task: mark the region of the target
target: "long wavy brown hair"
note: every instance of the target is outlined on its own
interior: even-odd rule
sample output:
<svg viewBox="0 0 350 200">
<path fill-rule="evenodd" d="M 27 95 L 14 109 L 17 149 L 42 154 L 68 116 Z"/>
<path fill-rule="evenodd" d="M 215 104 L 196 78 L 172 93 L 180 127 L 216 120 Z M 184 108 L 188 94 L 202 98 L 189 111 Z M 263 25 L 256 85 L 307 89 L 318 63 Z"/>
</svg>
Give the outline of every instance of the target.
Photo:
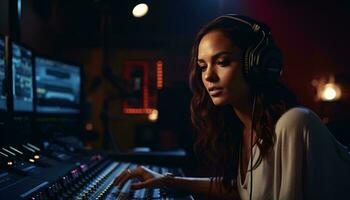
<svg viewBox="0 0 350 200">
<path fill-rule="evenodd" d="M 193 46 L 190 64 L 190 74 L 189 79 L 190 85 L 193 95 L 191 102 L 191 119 L 197 134 L 197 140 L 194 146 L 194 150 L 198 157 L 214 170 L 212 175 L 222 182 L 224 187 L 229 190 L 235 188 L 234 184 L 237 177 L 238 164 L 239 149 L 243 132 L 243 124 L 236 115 L 233 109 L 229 105 L 223 106 L 215 106 L 207 92 L 201 78 L 201 71 L 197 64 L 198 49 L 199 43 L 204 35 L 212 31 L 220 31 L 233 42 L 231 43 L 237 46 L 244 52 L 249 47 L 254 44 L 257 39 L 257 35 L 247 27 L 238 24 L 232 20 L 223 18 L 210 23 L 202 28 L 197 35 L 196 39 Z M 247 80 L 250 88 L 256 96 L 256 108 L 254 120 L 254 128 L 258 140 L 257 144 L 260 151 L 258 162 L 254 164 L 254 168 L 258 166 L 274 145 L 275 135 L 274 131 L 276 122 L 284 112 L 298 104 L 295 95 L 278 79 L 262 77 L 263 80 L 258 80 L 259 84 Z"/>
</svg>

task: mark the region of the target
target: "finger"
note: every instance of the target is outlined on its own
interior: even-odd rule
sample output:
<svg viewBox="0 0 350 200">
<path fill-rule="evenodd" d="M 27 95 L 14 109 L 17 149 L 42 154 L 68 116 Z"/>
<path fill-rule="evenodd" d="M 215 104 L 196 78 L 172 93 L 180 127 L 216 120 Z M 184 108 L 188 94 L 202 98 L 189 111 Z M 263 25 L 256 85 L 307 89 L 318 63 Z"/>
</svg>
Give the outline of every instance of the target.
<svg viewBox="0 0 350 200">
<path fill-rule="evenodd" d="M 135 190 L 136 190 L 144 188 L 149 188 L 158 187 L 159 184 L 156 183 L 158 182 L 157 179 L 150 179 L 142 182 L 131 184 L 130 189 Z"/>
<path fill-rule="evenodd" d="M 125 170 L 121 172 L 115 179 L 113 183 L 114 185 L 118 185 L 121 179 L 125 174 Z"/>
<path fill-rule="evenodd" d="M 122 186 L 126 181 L 127 180 L 130 178 L 131 178 L 130 175 L 130 173 L 128 169 L 125 170 L 121 173 L 119 177 L 117 177 L 117 178 L 114 182 L 115 185 L 118 186 Z"/>
<path fill-rule="evenodd" d="M 138 177 L 141 177 L 143 175 L 144 171 L 145 171 L 143 166 L 137 166 L 137 167 L 133 169 L 133 174 Z"/>
<path fill-rule="evenodd" d="M 140 181 L 141 179 L 141 181 L 150 179 L 158 177 L 160 177 L 160 174 L 157 173 L 144 166 L 138 166 L 134 171 L 133 169 L 133 173 L 134 177 L 137 177 Z"/>
<path fill-rule="evenodd" d="M 123 187 L 123 186 L 129 179 L 133 178 L 133 175 L 129 172 L 127 171 L 123 177 L 122 176 L 118 185 L 121 187 Z"/>
</svg>

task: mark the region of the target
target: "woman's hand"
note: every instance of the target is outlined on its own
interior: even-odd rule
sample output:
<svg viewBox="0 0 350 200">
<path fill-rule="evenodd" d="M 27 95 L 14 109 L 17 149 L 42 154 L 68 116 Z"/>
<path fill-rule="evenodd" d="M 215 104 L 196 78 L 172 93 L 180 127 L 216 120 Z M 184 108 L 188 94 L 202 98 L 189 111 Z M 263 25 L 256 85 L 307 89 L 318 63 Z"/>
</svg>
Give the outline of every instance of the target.
<svg viewBox="0 0 350 200">
<path fill-rule="evenodd" d="M 122 187 L 128 180 L 133 178 L 137 178 L 140 182 L 132 184 L 130 189 L 135 190 L 145 188 L 157 188 L 165 187 L 165 181 L 166 177 L 143 166 L 139 166 L 133 169 L 126 169 L 115 179 L 114 184 L 115 186 Z"/>
</svg>

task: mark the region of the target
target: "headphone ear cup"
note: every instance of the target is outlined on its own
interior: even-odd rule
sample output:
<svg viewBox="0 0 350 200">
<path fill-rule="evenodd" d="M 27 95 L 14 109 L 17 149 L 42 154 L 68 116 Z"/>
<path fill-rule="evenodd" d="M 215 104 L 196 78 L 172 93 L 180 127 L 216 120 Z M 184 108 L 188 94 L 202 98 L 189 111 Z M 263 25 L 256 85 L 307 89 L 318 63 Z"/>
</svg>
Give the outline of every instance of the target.
<svg viewBox="0 0 350 200">
<path fill-rule="evenodd" d="M 267 45 L 262 48 L 254 54 L 253 56 L 251 52 L 249 57 L 249 55 L 247 55 L 250 60 L 248 61 L 249 65 L 247 68 L 247 76 L 249 80 L 254 81 L 258 81 L 258 79 L 271 78 L 277 79 L 280 75 L 281 75 L 283 62 L 282 55 L 281 51 L 277 48 L 273 46 Z"/>
<path fill-rule="evenodd" d="M 281 51 L 277 48 L 273 46 L 271 48 L 271 46 L 262 51 L 260 57 L 260 62 L 261 72 L 263 77 L 279 78 L 282 72 L 283 60 Z"/>
</svg>

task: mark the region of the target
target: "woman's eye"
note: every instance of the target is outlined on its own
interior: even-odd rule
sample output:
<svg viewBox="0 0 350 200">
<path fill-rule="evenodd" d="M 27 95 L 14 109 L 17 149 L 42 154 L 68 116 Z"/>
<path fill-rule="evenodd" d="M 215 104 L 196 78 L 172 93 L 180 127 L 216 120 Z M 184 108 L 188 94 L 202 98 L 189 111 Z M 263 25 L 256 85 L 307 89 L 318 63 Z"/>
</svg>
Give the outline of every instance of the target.
<svg viewBox="0 0 350 200">
<path fill-rule="evenodd" d="M 206 66 L 199 66 L 200 71 L 204 72 L 206 70 Z"/>
<path fill-rule="evenodd" d="M 230 64 L 230 61 L 228 60 L 219 60 L 219 62 L 218 60 L 216 64 L 220 66 L 226 66 Z"/>
</svg>

